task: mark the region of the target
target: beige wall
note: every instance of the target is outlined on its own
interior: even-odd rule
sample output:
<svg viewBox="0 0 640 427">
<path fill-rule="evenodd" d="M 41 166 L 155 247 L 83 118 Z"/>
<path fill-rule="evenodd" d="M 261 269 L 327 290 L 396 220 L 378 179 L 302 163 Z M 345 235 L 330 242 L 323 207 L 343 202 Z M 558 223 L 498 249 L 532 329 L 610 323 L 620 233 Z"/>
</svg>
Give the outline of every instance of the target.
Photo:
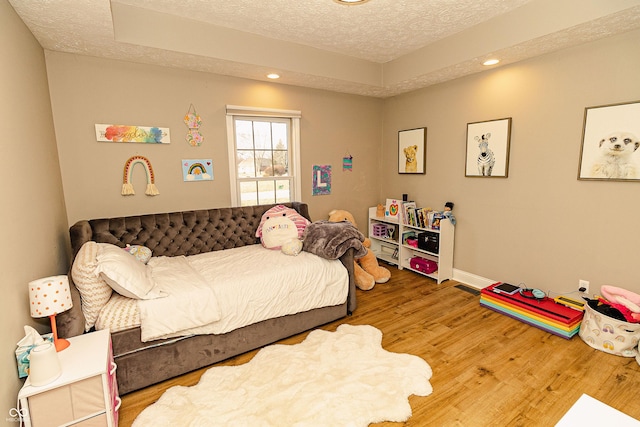
<svg viewBox="0 0 640 427">
<path fill-rule="evenodd" d="M 454 268 L 490 279 L 518 283 L 547 290 L 563 291 L 576 289 L 579 279 L 590 280 L 592 291 L 598 291 L 601 284 L 614 284 L 640 293 L 640 266 L 636 244 L 640 233 L 640 182 L 599 182 L 577 180 L 585 107 L 640 100 L 640 31 L 635 31 L 389 99 L 385 103 L 383 157 L 389 160 L 382 173 L 380 200 L 406 193 L 420 205 L 441 209 L 448 200 L 457 203 L 454 210 L 457 220 Z M 512 117 L 509 178 L 465 178 L 466 123 Z M 397 130 L 421 127 L 428 127 L 427 175 L 397 175 Z"/>
<path fill-rule="evenodd" d="M 313 219 L 324 219 L 329 211 L 337 208 L 351 210 L 364 225 L 366 215 L 366 207 L 375 202 L 375 188 L 379 186 L 378 160 L 380 156 L 383 100 L 181 70 L 47 51 L 46 60 L 69 222 L 73 223 L 80 219 L 230 206 L 230 191 L 225 110 L 226 104 L 302 111 L 301 127 L 302 201 L 309 203 Z M 95 123 L 106 123 L 169 127 L 172 141 L 169 145 L 127 144 L 96 142 L 94 127 Z M 124 163 L 134 154 L 146 156 L 153 166 L 160 195 L 153 197 L 144 195 L 146 180 L 142 167 L 134 169 L 135 196 L 121 196 L 122 174 Z M 214 181 L 183 183 L 181 159 L 212 158 L 214 166 Z M 311 169 L 314 164 L 331 164 L 333 169 L 332 195 L 311 197 Z M 183 118 L 192 103 L 202 118 L 201 132 L 206 139 L 201 147 L 192 147 L 185 141 L 186 129 Z M 354 172 L 342 172 L 342 158 L 348 151 L 354 158 Z"/>
<path fill-rule="evenodd" d="M 6 0 L 0 0 L 0 51 L 3 55 L 0 64 L 0 130 L 0 156 L 2 163 L 0 170 L 0 186 L 2 194 L 2 208 L 0 212 L 0 221 L 3 225 L 3 243 L 0 247 L 1 292 L 0 305 L 0 341 L 3 345 L 0 360 L 0 424 L 6 419 L 6 425 L 19 425 L 9 418 L 9 410 L 16 407 L 16 398 L 23 381 L 18 379 L 14 352 L 16 343 L 24 334 L 23 325 L 32 325 L 42 332 L 50 332 L 48 318 L 39 323 L 29 316 L 27 282 L 38 278 L 65 273 L 68 267 L 67 240 L 67 226 L 48 91 L 43 50 Z"/>
</svg>

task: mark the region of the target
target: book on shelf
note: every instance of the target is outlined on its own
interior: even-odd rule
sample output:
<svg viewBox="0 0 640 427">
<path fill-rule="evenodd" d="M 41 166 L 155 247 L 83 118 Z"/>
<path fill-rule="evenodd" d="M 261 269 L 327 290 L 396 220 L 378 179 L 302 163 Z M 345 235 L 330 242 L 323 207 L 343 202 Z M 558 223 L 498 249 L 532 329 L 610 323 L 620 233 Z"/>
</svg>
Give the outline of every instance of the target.
<svg viewBox="0 0 640 427">
<path fill-rule="evenodd" d="M 441 221 L 444 217 L 442 213 L 443 212 L 434 212 L 431 219 L 430 223 L 430 228 L 434 229 L 435 230 L 439 230 L 440 228 L 440 223 Z"/>
<path fill-rule="evenodd" d="M 409 201 L 411 202 L 400 202 L 399 209 L 399 218 L 402 222 L 402 224 L 419 228 L 439 230 L 441 220 L 445 219 L 444 213 L 440 211 L 435 211 L 429 208 L 425 208 L 417 207 L 415 202 Z"/>
<path fill-rule="evenodd" d="M 410 211 L 416 207 L 416 206 L 415 202 L 411 201 L 404 201 L 406 202 L 402 202 L 401 209 L 401 215 L 402 223 L 405 224 L 409 224 L 410 222 Z"/>
<path fill-rule="evenodd" d="M 385 210 L 385 217 L 388 218 L 398 219 L 399 218 L 399 214 L 401 202 L 396 199 L 386 199 Z"/>
<path fill-rule="evenodd" d="M 432 212 L 429 208 L 420 208 L 415 206 L 415 203 L 412 204 L 405 207 L 406 215 L 406 220 L 404 223 L 411 226 L 422 228 L 428 228 L 431 223 L 430 216 Z"/>
<path fill-rule="evenodd" d="M 418 226 L 422 228 L 427 228 L 427 224 L 429 223 L 428 218 L 429 212 L 424 208 L 420 208 L 422 209 L 419 209 L 418 217 L 419 221 L 418 222 Z"/>
</svg>

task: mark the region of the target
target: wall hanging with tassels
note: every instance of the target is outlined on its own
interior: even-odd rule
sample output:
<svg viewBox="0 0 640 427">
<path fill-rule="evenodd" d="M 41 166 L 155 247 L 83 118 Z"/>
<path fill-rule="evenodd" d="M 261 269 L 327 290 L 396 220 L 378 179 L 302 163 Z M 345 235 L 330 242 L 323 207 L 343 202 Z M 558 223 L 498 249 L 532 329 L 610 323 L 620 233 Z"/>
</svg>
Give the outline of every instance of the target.
<svg viewBox="0 0 640 427">
<path fill-rule="evenodd" d="M 153 169 L 149 160 L 145 156 L 136 155 L 128 159 L 124 167 L 122 191 L 121 193 L 123 196 L 134 195 L 135 193 L 133 186 L 131 182 L 133 168 L 137 164 L 141 164 L 145 171 L 147 178 L 147 185 L 145 194 L 149 196 L 154 196 L 160 194 L 155 185 L 155 179 Z"/>
</svg>

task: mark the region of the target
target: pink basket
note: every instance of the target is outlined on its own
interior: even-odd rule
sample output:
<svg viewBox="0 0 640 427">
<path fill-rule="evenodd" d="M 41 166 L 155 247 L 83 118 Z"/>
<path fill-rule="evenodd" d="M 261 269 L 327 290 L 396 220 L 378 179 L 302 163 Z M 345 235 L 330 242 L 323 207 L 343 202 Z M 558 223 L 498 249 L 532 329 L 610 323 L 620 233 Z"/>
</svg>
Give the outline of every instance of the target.
<svg viewBox="0 0 640 427">
<path fill-rule="evenodd" d="M 380 237 L 382 238 L 387 236 L 387 228 L 385 224 L 384 224 L 377 223 L 372 225 L 372 235 L 376 237 Z"/>
</svg>

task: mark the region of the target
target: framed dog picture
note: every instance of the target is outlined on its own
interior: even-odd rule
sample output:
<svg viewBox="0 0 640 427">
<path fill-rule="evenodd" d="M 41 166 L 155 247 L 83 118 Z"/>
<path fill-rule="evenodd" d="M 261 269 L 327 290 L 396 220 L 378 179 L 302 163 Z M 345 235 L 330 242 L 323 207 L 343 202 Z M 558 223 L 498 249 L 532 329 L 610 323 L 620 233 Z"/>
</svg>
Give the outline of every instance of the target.
<svg viewBox="0 0 640 427">
<path fill-rule="evenodd" d="M 578 175 L 578 179 L 585 180 L 640 181 L 640 101 L 635 102 L 591 107 L 585 108 L 583 134 Z"/>
<path fill-rule="evenodd" d="M 465 176 L 470 177 L 500 177 L 504 178 L 508 177 L 511 123 L 511 118 L 503 118 L 494 120 L 471 123 L 467 124 L 466 161 Z"/>
<path fill-rule="evenodd" d="M 426 141 L 427 127 L 407 130 L 402 130 L 398 132 L 398 173 L 405 174 L 426 174 Z"/>
</svg>

